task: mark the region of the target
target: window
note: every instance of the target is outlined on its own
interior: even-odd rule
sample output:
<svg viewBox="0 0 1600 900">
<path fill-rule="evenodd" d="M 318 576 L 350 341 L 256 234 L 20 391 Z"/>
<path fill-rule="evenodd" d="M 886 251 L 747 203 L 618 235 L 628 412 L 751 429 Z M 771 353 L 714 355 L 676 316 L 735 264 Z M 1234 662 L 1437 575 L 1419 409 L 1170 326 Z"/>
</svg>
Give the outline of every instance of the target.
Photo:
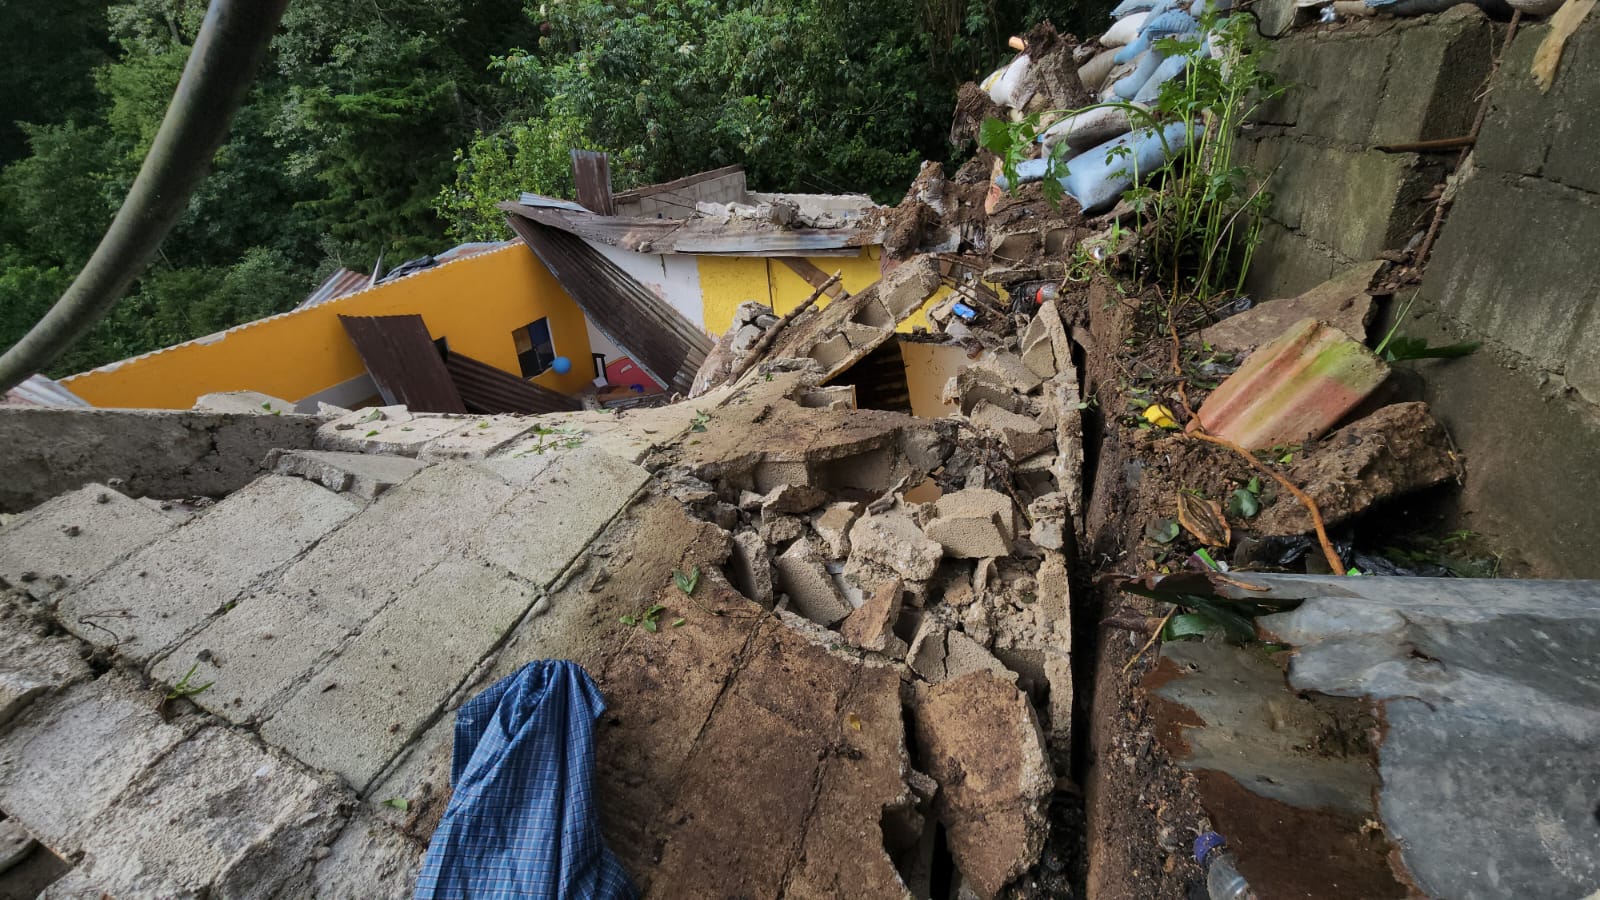
<svg viewBox="0 0 1600 900">
<path fill-rule="evenodd" d="M 550 367 L 556 357 L 549 325 L 547 318 L 542 318 L 516 330 L 512 334 L 515 343 L 522 376 L 528 378 L 541 374 Z"/>
</svg>

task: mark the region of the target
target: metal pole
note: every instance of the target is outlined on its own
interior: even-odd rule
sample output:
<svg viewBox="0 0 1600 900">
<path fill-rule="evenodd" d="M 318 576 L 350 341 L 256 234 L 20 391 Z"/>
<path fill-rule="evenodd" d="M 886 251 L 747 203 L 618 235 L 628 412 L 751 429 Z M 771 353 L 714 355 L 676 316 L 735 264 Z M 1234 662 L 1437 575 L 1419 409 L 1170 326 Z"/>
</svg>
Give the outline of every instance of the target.
<svg viewBox="0 0 1600 900">
<path fill-rule="evenodd" d="M 251 84 L 289 0 L 212 0 L 172 101 L 132 188 L 91 258 L 52 309 L 0 359 L 0 393 L 7 391 L 49 364 L 87 332 L 116 303 L 157 252 L 161 243 L 187 208 L 191 194 L 208 173 L 214 156 L 226 137 L 232 119 Z"/>
</svg>

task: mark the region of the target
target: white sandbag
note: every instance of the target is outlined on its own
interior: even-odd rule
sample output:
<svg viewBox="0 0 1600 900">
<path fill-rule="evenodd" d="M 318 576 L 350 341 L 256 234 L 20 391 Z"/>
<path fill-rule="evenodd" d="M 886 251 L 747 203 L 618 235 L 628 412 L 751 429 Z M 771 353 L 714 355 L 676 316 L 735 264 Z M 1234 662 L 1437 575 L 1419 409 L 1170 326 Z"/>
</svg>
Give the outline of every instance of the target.
<svg viewBox="0 0 1600 900">
<path fill-rule="evenodd" d="M 1053 151 L 1056 145 L 1064 141 L 1073 151 L 1085 150 L 1131 130 L 1131 124 L 1126 110 L 1118 107 L 1100 106 L 1067 117 L 1056 123 L 1042 133 L 1039 139 L 1046 149 Z"/>
<path fill-rule="evenodd" d="M 1105 47 L 1122 47 L 1135 39 L 1148 16 L 1147 12 L 1139 12 L 1127 16 L 1116 21 L 1100 39 L 1100 44 Z"/>
<path fill-rule="evenodd" d="M 1112 48 L 1103 51 L 1096 55 L 1077 70 L 1078 76 L 1085 89 L 1091 92 L 1097 92 L 1104 86 L 1107 76 L 1115 65 L 1114 57 L 1117 49 Z"/>
<path fill-rule="evenodd" d="M 1006 68 L 1005 72 L 998 81 L 989 91 L 990 99 L 1000 106 L 1013 106 L 1017 89 L 1031 66 L 1031 58 L 1025 53 L 1020 55 Z"/>
</svg>

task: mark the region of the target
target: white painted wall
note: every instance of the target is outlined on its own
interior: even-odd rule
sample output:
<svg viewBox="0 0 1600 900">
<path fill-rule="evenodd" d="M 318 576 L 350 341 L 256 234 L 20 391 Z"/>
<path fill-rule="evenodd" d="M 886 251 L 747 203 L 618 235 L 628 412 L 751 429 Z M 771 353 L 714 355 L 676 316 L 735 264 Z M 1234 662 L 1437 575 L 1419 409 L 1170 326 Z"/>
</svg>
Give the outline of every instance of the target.
<svg viewBox="0 0 1600 900">
<path fill-rule="evenodd" d="M 690 254 L 651 254 L 639 253 L 592 241 L 587 241 L 592 247 L 671 305 L 697 327 L 704 329 L 703 300 L 696 258 Z"/>
</svg>

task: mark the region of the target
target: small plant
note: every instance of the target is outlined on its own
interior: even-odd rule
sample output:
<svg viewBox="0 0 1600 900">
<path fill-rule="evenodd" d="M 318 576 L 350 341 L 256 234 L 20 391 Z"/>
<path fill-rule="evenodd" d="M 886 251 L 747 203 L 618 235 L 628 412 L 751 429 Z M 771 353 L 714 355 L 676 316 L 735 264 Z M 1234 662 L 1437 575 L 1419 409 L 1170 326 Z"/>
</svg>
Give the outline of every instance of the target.
<svg viewBox="0 0 1600 900">
<path fill-rule="evenodd" d="M 1260 510 L 1260 495 L 1263 488 L 1259 476 L 1251 478 L 1245 487 L 1234 490 L 1230 496 L 1227 508 L 1228 515 L 1238 518 L 1250 519 L 1256 516 Z"/>
<path fill-rule="evenodd" d="M 568 450 L 581 445 L 584 435 L 577 426 L 570 423 L 553 427 L 540 425 L 528 432 L 535 442 L 514 456 L 519 458 L 534 454 L 541 455 L 551 450 Z"/>
<path fill-rule="evenodd" d="M 674 571 L 674 584 L 687 596 L 692 596 L 698 585 L 701 570 L 696 566 L 687 571 Z"/>
<path fill-rule="evenodd" d="M 690 432 L 700 433 L 708 431 L 707 424 L 710 420 L 710 415 L 702 410 L 696 410 L 695 416 L 691 420 Z"/>
<path fill-rule="evenodd" d="M 402 797 L 394 797 L 382 801 L 382 805 L 404 812 L 409 810 L 409 803 L 407 799 Z"/>
<path fill-rule="evenodd" d="M 165 700 L 171 700 L 196 696 L 213 686 L 214 682 L 207 682 L 201 685 L 192 684 L 192 679 L 198 669 L 197 661 L 180 680 L 172 686 L 166 696 Z"/>
<path fill-rule="evenodd" d="M 659 604 L 654 604 L 635 615 L 626 615 L 619 618 L 621 624 L 631 627 L 642 627 L 645 631 L 653 633 L 659 631 L 659 617 L 666 606 Z M 683 620 L 679 620 L 673 624 L 679 624 Z"/>
<path fill-rule="evenodd" d="M 1473 353 L 1482 345 L 1478 342 L 1462 342 L 1436 346 L 1430 345 L 1426 339 L 1397 335 L 1398 328 L 1407 320 L 1417 295 L 1414 291 L 1396 313 L 1395 321 L 1373 352 L 1387 362 L 1427 359 L 1459 358 Z"/>
</svg>

